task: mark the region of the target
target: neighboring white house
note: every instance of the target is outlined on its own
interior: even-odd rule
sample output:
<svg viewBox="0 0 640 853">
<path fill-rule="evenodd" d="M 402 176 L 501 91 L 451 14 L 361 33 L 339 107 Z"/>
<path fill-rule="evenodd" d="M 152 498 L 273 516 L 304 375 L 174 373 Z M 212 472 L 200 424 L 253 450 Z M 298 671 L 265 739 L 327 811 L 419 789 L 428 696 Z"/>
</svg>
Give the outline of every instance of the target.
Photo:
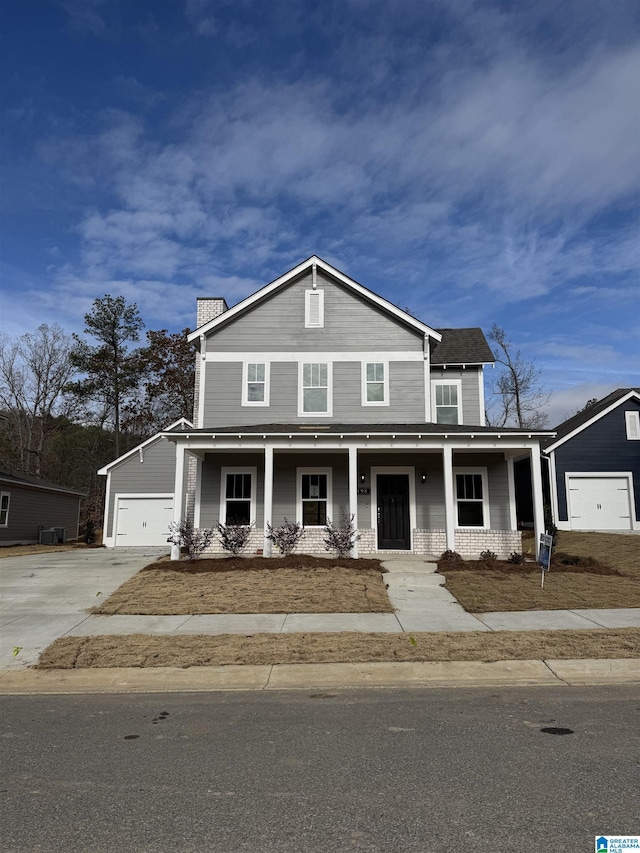
<svg viewBox="0 0 640 853">
<path fill-rule="evenodd" d="M 448 548 L 476 558 L 485 548 L 504 556 L 521 548 L 521 533 L 517 530 L 513 460 L 527 455 L 532 463 L 535 534 L 543 531 L 540 443 L 550 432 L 486 427 L 484 411 L 484 366 L 495 360 L 480 328 L 436 329 L 426 325 L 314 256 L 230 309 L 222 299 L 198 299 L 198 327 L 189 337 L 197 346 L 195 424 L 179 423 L 102 469 L 109 478 L 104 542 L 108 545 L 165 543 L 168 521 L 190 514 L 196 526 L 211 527 L 220 522 L 252 523 L 250 550 L 271 553 L 264 527 L 295 519 L 306 527 L 302 550 L 321 551 L 324 522 L 352 514 L 361 537 L 356 548 L 359 554 L 393 551 L 438 554 Z"/>
</svg>

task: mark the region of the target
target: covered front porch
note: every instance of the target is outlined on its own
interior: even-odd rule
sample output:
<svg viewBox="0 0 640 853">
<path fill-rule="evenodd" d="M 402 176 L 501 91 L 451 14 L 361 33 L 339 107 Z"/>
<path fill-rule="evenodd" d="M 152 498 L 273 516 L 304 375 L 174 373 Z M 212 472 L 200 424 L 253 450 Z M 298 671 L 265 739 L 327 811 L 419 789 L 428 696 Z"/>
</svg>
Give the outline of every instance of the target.
<svg viewBox="0 0 640 853">
<path fill-rule="evenodd" d="M 266 537 L 267 523 L 276 528 L 286 520 L 301 522 L 306 532 L 298 550 L 309 553 L 324 553 L 324 524 L 350 516 L 360 536 L 352 556 L 392 552 L 437 555 L 452 549 L 466 557 L 477 558 L 482 550 L 492 550 L 501 558 L 521 549 L 521 535 L 517 528 L 513 460 L 528 455 L 531 460 L 535 537 L 537 543 L 544 524 L 539 442 L 543 434 L 485 428 L 453 427 L 424 424 L 416 426 L 379 427 L 337 426 L 324 427 L 276 426 L 166 433 L 176 446 L 174 521 L 189 515 L 197 528 L 236 523 L 253 526 L 247 551 L 271 556 L 272 544 Z M 189 473 L 186 493 L 182 485 L 185 470 Z M 179 558 L 178 548 L 172 548 L 172 559 Z M 216 541 L 211 551 L 220 550 Z"/>
</svg>

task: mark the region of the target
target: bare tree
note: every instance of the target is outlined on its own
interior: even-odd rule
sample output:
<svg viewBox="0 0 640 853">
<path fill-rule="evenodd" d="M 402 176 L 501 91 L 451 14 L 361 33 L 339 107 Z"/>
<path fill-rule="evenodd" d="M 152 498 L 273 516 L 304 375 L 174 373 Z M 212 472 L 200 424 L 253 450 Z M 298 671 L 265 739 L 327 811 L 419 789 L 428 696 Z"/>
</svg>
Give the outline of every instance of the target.
<svg viewBox="0 0 640 853">
<path fill-rule="evenodd" d="M 33 333 L 27 333 L 13 341 L 6 335 L 0 336 L 0 401 L 6 412 L 8 430 L 11 436 L 18 465 L 23 472 L 40 476 L 45 441 L 55 427 L 55 416 L 69 413 L 69 402 L 64 396 L 64 389 L 75 373 L 70 357 L 73 341 L 57 323 L 52 326 L 43 324 Z"/>
<path fill-rule="evenodd" d="M 512 342 L 508 339 L 505 330 L 494 323 L 488 336 L 489 340 L 494 344 L 493 353 L 497 363 L 502 369 L 490 390 L 493 398 L 487 412 L 487 422 L 494 426 L 505 426 L 514 425 L 521 428 L 543 429 L 549 416 L 541 410 L 549 403 L 550 395 L 541 384 L 541 372 L 534 362 L 524 358 L 519 350 L 514 351 Z"/>
</svg>

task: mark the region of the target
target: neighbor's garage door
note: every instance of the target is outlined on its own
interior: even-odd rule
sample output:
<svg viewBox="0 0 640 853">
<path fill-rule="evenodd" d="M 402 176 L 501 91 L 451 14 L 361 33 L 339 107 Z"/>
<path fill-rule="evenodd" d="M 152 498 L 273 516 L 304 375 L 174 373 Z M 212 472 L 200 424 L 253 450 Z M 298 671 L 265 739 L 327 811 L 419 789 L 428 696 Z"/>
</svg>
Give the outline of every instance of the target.
<svg viewBox="0 0 640 853">
<path fill-rule="evenodd" d="M 631 528 L 629 482 L 626 477 L 569 477 L 569 509 L 572 530 L 619 530 Z"/>
<path fill-rule="evenodd" d="M 117 526 L 115 544 L 121 546 L 137 546 L 166 545 L 169 533 L 169 526 L 173 518 L 173 496 L 167 497 L 119 498 L 116 510 L 116 522 Z"/>
</svg>

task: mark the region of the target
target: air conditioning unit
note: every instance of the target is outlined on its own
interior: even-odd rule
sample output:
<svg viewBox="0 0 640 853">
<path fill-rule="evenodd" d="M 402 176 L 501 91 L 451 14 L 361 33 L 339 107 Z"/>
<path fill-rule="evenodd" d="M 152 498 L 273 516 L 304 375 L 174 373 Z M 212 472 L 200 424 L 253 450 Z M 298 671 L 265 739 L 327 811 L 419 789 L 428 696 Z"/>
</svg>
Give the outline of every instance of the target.
<svg viewBox="0 0 640 853">
<path fill-rule="evenodd" d="M 54 528 L 49 530 L 44 530 L 40 531 L 40 545 L 52 545 L 57 544 L 58 540 L 57 534 Z"/>
<path fill-rule="evenodd" d="M 66 533 L 66 528 L 57 527 L 53 528 L 56 534 L 58 543 L 65 543 L 67 538 Z"/>
</svg>

